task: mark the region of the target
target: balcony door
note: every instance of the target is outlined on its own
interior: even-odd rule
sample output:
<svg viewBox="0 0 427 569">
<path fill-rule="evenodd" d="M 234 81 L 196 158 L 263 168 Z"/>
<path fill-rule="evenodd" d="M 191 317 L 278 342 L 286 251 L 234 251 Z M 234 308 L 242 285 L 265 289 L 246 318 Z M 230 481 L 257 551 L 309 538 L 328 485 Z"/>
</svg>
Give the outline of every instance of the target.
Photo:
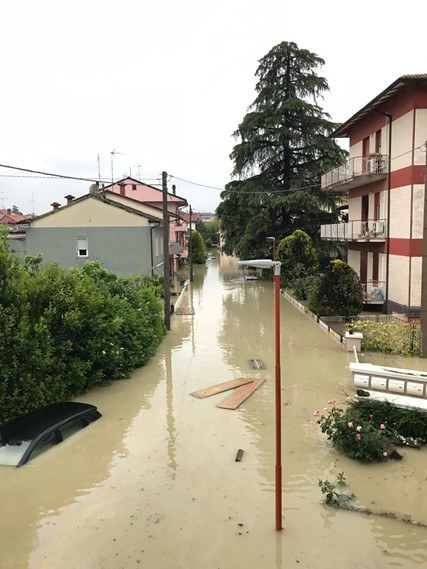
<svg viewBox="0 0 427 569">
<path fill-rule="evenodd" d="M 362 195 L 362 203 L 361 218 L 362 222 L 366 222 L 368 221 L 369 211 L 369 197 L 368 195 L 364 195 L 363 197 Z"/>
</svg>

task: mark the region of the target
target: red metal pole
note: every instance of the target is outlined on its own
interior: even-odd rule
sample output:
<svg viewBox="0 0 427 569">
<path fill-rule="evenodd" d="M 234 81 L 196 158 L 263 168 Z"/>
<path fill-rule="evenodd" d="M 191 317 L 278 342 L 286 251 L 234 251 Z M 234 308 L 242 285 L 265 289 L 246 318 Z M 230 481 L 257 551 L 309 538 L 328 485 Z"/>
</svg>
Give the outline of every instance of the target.
<svg viewBox="0 0 427 569">
<path fill-rule="evenodd" d="M 275 393 L 276 415 L 276 456 L 275 479 L 276 515 L 276 531 L 282 531 L 282 475 L 281 452 L 281 378 L 280 355 L 280 265 L 278 270 L 274 267 L 275 317 Z"/>
</svg>

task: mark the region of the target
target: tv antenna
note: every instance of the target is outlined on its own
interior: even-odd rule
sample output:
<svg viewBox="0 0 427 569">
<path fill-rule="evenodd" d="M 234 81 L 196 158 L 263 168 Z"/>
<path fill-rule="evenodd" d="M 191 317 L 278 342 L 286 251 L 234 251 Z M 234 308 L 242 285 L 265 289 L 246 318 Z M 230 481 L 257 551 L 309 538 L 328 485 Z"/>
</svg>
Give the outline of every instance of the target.
<svg viewBox="0 0 427 569">
<path fill-rule="evenodd" d="M 34 199 L 38 194 L 34 192 L 32 192 L 32 212 L 33 218 L 35 215 L 35 199 Z"/>
<path fill-rule="evenodd" d="M 139 163 L 138 165 L 134 165 L 131 167 L 130 168 L 130 175 L 132 178 L 131 168 L 137 168 L 138 170 L 138 179 L 140 182 L 140 170 L 141 166 Z"/>
<path fill-rule="evenodd" d="M 113 185 L 114 180 L 113 169 L 113 160 L 117 155 L 121 155 L 126 153 L 119 152 L 114 148 L 111 152 L 111 181 Z"/>
</svg>

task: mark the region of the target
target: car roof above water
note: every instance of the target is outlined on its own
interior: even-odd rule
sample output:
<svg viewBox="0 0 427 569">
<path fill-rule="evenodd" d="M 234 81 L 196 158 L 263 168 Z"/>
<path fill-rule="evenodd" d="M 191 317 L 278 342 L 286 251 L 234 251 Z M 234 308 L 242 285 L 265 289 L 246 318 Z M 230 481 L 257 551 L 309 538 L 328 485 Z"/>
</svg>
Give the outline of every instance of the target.
<svg viewBox="0 0 427 569">
<path fill-rule="evenodd" d="M 26 441 L 35 439 L 45 432 L 53 429 L 71 420 L 81 417 L 87 417 L 94 420 L 101 416 L 96 407 L 89 404 L 77 402 L 62 402 L 52 404 L 17 417 L 10 421 L 0 426 L 0 442 L 5 443 L 8 441 Z"/>
</svg>

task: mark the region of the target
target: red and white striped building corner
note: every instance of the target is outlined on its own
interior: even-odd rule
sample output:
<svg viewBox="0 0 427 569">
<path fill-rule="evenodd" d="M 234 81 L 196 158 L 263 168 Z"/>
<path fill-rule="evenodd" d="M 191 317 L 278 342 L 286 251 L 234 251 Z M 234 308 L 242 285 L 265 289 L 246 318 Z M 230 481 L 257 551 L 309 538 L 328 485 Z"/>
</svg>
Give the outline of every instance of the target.
<svg viewBox="0 0 427 569">
<path fill-rule="evenodd" d="M 420 316 L 422 278 L 424 197 L 426 182 L 427 100 L 427 74 L 419 75 L 406 75 L 399 78 L 332 133 L 333 138 L 349 138 L 350 154 L 346 163 L 322 175 L 322 190 L 326 192 L 346 192 L 348 196 L 348 222 L 321 226 L 321 239 L 348 241 L 348 262 L 360 277 L 365 292 L 365 303 L 381 305 L 386 313 L 396 312 L 413 319 Z"/>
</svg>

